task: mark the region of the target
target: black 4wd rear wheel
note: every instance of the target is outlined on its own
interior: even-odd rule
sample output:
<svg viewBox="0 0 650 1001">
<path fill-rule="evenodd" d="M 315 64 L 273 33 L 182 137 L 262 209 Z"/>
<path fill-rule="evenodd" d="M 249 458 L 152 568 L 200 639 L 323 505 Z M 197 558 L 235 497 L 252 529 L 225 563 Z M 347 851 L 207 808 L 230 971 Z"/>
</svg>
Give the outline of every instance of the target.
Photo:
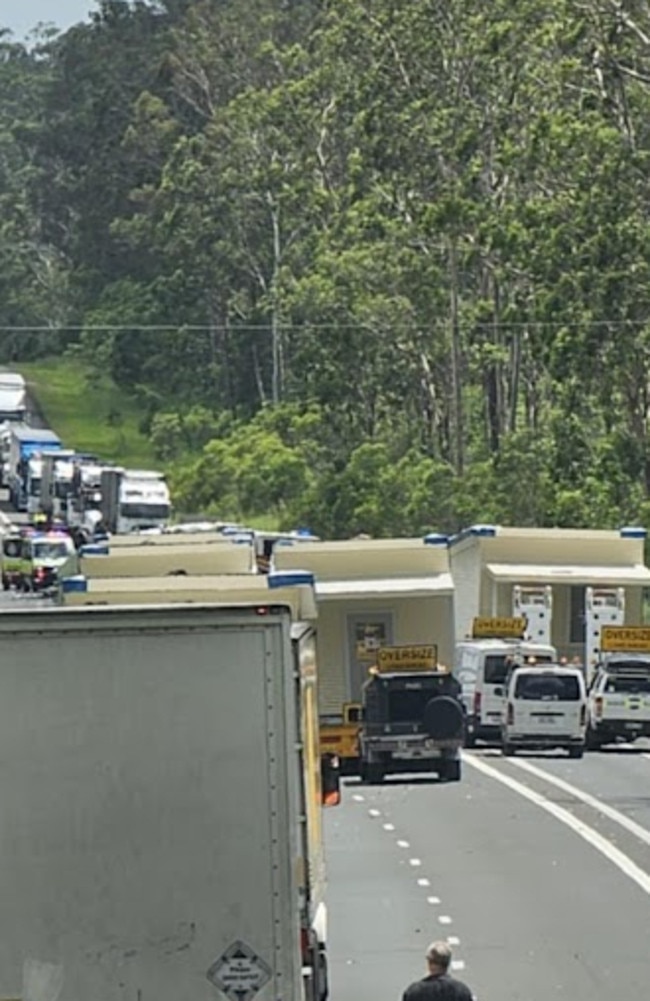
<svg viewBox="0 0 650 1001">
<path fill-rule="evenodd" d="M 461 780 L 462 767 L 460 758 L 455 759 L 447 759 L 442 761 L 438 773 L 440 780 L 446 782 L 456 782 Z"/>
</svg>

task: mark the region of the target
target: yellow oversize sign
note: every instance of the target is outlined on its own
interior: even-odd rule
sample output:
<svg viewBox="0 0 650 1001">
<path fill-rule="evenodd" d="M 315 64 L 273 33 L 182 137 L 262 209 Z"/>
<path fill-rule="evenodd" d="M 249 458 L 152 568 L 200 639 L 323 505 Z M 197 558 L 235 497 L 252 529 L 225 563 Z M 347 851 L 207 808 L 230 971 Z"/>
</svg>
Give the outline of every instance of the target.
<svg viewBox="0 0 650 1001">
<path fill-rule="evenodd" d="M 472 638 L 523 638 L 526 627 L 526 620 L 522 617 L 477 617 L 473 619 Z"/>
<path fill-rule="evenodd" d="M 433 645 L 405 645 L 403 646 L 382 647 L 377 652 L 377 667 L 379 671 L 387 673 L 416 670 L 434 670 L 437 662 L 437 647 Z"/>
<path fill-rule="evenodd" d="M 603 626 L 601 633 L 600 649 L 604 652 L 650 652 L 650 627 L 640 626 Z"/>
</svg>

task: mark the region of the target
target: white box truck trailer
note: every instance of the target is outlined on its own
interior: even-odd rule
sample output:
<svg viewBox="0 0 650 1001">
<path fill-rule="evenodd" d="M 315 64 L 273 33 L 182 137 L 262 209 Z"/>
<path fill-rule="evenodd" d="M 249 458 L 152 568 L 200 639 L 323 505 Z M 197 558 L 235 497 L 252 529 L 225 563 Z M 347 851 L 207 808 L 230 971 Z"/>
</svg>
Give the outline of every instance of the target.
<svg viewBox="0 0 650 1001">
<path fill-rule="evenodd" d="M 265 604 L 224 607 L 213 605 L 65 608 L 8 612 L 0 617 L 1 664 L 0 739 L 2 806 L 0 813 L 0 998 L 26 997 L 37 986 L 39 997 L 69 1001 L 219 1001 L 294 1001 L 326 998 L 324 871 L 320 812 L 323 801 L 338 802 L 337 770 L 322 767 L 318 747 L 314 634 L 310 625 L 293 621 L 288 605 L 276 604 L 267 590 Z"/>
</svg>

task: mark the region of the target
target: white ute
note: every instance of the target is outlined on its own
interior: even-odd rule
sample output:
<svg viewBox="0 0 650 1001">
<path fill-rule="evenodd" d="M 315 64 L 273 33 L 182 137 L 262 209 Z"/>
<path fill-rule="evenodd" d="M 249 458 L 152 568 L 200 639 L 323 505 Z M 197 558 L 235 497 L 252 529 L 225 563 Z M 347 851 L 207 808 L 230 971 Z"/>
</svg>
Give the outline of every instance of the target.
<svg viewBox="0 0 650 1001">
<path fill-rule="evenodd" d="M 579 669 L 561 667 L 554 665 L 546 665 L 542 667 L 519 667 L 511 674 L 505 699 L 502 722 L 502 750 L 504 755 L 511 756 L 519 749 L 567 749 L 571 758 L 581 758 L 584 754 L 587 711 L 586 692 L 583 674 Z"/>
<path fill-rule="evenodd" d="M 650 655 L 627 653 L 611 654 L 598 665 L 589 693 L 587 744 L 590 749 L 596 750 L 607 744 L 621 741 L 630 742 L 640 737 L 650 737 Z"/>
</svg>

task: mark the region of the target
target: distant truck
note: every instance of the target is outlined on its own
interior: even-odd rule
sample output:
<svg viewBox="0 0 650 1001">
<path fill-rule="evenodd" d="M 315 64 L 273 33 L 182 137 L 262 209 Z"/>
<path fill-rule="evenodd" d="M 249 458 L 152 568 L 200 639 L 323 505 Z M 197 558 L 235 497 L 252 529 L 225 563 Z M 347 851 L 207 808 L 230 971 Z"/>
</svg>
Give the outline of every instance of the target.
<svg viewBox="0 0 650 1001">
<path fill-rule="evenodd" d="M 23 512 L 28 510 L 29 460 L 44 451 L 51 452 L 63 449 L 60 439 L 51 429 L 33 428 L 23 424 L 9 426 L 8 433 L 7 463 L 8 467 L 6 484 L 9 489 L 10 502 L 16 511 Z M 40 495 L 40 482 L 37 489 Z"/>
<path fill-rule="evenodd" d="M 27 401 L 26 384 L 23 376 L 17 373 L 9 372 L 0 372 L 0 422 L 16 423 L 25 421 L 27 417 Z"/>
<path fill-rule="evenodd" d="M 61 995 L 66 1001 L 209 998 L 303 1001 L 325 1001 L 328 991 L 321 807 L 339 802 L 336 763 L 320 760 L 318 749 L 315 650 L 313 626 L 294 621 L 290 606 L 259 587 L 255 603 L 227 607 L 168 604 L 130 608 L 57 608 L 0 615 L 0 638 L 4 653 L 0 667 L 0 757 L 4 764 L 0 819 L 0 997 L 20 997 L 24 970 L 38 974 L 43 999 Z"/>
<path fill-rule="evenodd" d="M 416 772 L 435 772 L 442 781 L 459 781 L 461 777 L 461 749 L 464 742 L 465 724 L 459 684 L 448 670 L 437 670 L 435 647 L 382 647 L 378 652 L 377 661 L 362 689 L 362 718 L 359 736 L 359 772 L 362 780 L 371 783 L 383 782 L 385 775 Z"/>
<path fill-rule="evenodd" d="M 100 478 L 101 510 L 103 522 L 109 532 L 113 534 L 120 534 L 165 529 L 171 516 L 171 502 L 169 490 L 162 473 L 148 470 L 131 470 L 120 468 L 102 469 Z"/>
</svg>

